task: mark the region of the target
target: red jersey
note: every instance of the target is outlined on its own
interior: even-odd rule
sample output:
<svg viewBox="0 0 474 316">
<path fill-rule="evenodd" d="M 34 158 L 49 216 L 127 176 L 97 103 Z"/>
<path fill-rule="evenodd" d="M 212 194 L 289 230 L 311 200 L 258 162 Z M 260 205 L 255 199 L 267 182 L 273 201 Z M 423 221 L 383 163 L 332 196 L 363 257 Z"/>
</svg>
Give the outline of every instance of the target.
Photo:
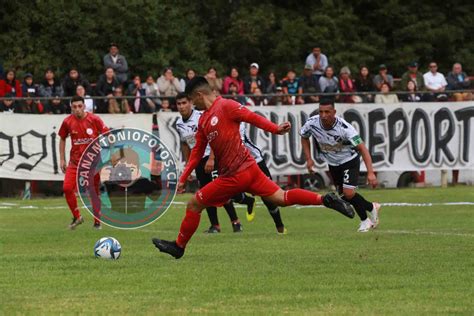
<svg viewBox="0 0 474 316">
<path fill-rule="evenodd" d="M 63 139 L 66 139 L 70 135 L 72 145 L 70 153 L 69 165 L 77 166 L 83 153 L 87 147 L 95 138 L 109 130 L 102 121 L 101 118 L 91 113 L 86 112 L 86 116 L 81 120 L 72 114 L 65 118 L 57 134 Z"/>
<path fill-rule="evenodd" d="M 208 142 L 217 160 L 219 176 L 226 176 L 234 174 L 243 170 L 251 166 L 255 161 L 248 151 L 246 147 L 242 142 L 239 128 L 242 121 L 247 122 L 271 133 L 277 133 L 278 126 L 265 118 L 256 114 L 249 110 L 244 106 L 233 100 L 225 99 L 221 97 L 217 97 L 210 108 L 201 115 L 197 132 L 195 136 L 196 140 L 196 144 L 191 153 L 188 163 L 179 181 L 184 183 L 192 171 L 198 164 L 202 157 Z"/>
</svg>

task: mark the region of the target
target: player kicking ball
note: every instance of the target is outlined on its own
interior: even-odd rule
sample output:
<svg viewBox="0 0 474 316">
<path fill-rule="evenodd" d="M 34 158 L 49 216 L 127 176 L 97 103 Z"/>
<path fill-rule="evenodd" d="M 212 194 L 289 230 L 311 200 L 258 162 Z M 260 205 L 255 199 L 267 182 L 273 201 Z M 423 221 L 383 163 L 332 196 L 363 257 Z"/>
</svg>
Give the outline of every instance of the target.
<svg viewBox="0 0 474 316">
<path fill-rule="evenodd" d="M 68 226 L 72 230 L 85 221 L 80 213 L 77 202 L 76 194 L 77 186 L 76 182 L 78 163 L 83 153 L 91 142 L 100 135 L 108 131 L 108 129 L 99 117 L 91 113 L 85 111 L 84 99 L 78 95 L 71 98 L 71 114 L 64 119 L 58 133 L 60 137 L 60 167 L 65 176 L 63 186 L 63 190 L 68 205 L 73 216 L 72 223 Z M 94 228 L 101 229 L 100 216 L 100 206 L 98 201 L 92 201 L 94 216 Z M 66 164 L 65 155 L 66 138 L 70 136 L 72 146 L 70 152 L 69 164 Z M 99 189 L 100 174 L 96 174 L 95 189 L 97 193 Z"/>
<path fill-rule="evenodd" d="M 324 205 L 337 211 L 351 219 L 355 216 L 351 205 L 333 193 L 322 196 L 307 190 L 295 189 L 284 191 L 267 177 L 260 169 L 241 140 L 239 131 L 240 123 L 243 121 L 269 132 L 282 135 L 290 131 L 291 125 L 287 122 L 277 125 L 266 119 L 252 112 L 235 101 L 216 96 L 204 77 L 195 77 L 186 85 L 186 93 L 192 100 L 196 108 L 204 111 L 199 121 L 198 131 L 195 136 L 196 142 L 187 165 L 178 182 L 178 192 L 184 192 L 185 183 L 192 171 L 200 163 L 208 142 L 215 155 L 218 165 L 219 177 L 196 192 L 194 196 L 188 201 L 185 216 L 182 222 L 178 236 L 175 241 L 169 241 L 153 238 L 153 243 L 159 250 L 179 259 L 184 255 L 185 247 L 195 232 L 199 225 L 202 210 L 209 206 L 220 206 L 226 203 L 234 196 L 242 192 L 249 192 L 279 206 L 288 206 L 296 204 L 305 205 Z"/>
<path fill-rule="evenodd" d="M 310 173 L 314 173 L 314 168 L 315 164 L 311 157 L 310 139 L 311 135 L 315 138 L 318 151 L 323 159 L 328 163 L 330 173 L 339 192 L 343 197 L 347 201 L 353 206 L 361 220 L 358 232 L 368 232 L 371 228 L 375 228 L 379 223 L 379 214 L 380 204 L 368 202 L 364 197 L 356 192 L 358 182 L 360 165 L 360 154 L 362 157 L 367 169 L 367 181 L 374 189 L 377 185 L 377 180 L 373 169 L 371 156 L 360 136 L 351 124 L 340 117 L 336 116 L 336 110 L 332 99 L 322 99 L 319 108 L 319 114 L 309 118 L 300 130 L 303 150 L 307 161 L 307 168 Z"/>
</svg>

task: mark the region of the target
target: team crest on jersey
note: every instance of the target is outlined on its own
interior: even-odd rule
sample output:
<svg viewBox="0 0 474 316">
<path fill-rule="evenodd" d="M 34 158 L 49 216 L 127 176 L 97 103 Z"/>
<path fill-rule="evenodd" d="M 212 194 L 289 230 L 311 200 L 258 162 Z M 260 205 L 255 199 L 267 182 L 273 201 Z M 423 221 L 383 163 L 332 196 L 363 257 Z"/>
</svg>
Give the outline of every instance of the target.
<svg viewBox="0 0 474 316">
<path fill-rule="evenodd" d="M 211 126 L 213 126 L 217 125 L 218 121 L 219 121 L 217 116 L 213 116 L 211 119 Z"/>
<path fill-rule="evenodd" d="M 92 135 L 93 134 L 93 130 L 91 128 L 87 128 L 86 131 L 86 132 L 88 135 Z"/>
</svg>

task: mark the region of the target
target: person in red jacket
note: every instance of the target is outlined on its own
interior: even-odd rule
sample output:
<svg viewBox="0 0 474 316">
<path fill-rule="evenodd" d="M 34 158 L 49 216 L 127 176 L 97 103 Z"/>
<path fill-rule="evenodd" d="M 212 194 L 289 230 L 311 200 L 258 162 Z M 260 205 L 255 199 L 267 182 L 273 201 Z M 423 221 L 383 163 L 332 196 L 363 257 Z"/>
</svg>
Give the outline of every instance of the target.
<svg viewBox="0 0 474 316">
<path fill-rule="evenodd" d="M 6 72 L 5 77 L 5 79 L 0 80 L 0 97 L 4 97 L 7 93 L 10 93 L 17 97 L 22 97 L 22 90 L 21 86 L 20 81 L 16 79 L 16 73 L 14 69 L 10 69 Z"/>
</svg>

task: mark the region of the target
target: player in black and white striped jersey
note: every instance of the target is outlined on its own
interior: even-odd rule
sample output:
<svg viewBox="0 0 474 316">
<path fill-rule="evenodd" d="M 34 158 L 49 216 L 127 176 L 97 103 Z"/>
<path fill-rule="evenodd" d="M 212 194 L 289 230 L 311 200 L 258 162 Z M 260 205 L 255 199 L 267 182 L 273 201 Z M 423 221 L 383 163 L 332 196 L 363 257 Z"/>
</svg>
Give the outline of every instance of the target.
<svg viewBox="0 0 474 316">
<path fill-rule="evenodd" d="M 307 168 L 310 173 L 314 173 L 314 169 L 315 164 L 311 157 L 311 153 L 310 140 L 311 136 L 315 139 L 318 153 L 329 165 L 329 170 L 334 182 L 343 198 L 353 206 L 361 220 L 358 232 L 366 232 L 375 227 L 379 224 L 379 214 L 380 204 L 368 202 L 364 197 L 356 192 L 358 183 L 360 164 L 360 154 L 362 157 L 367 169 L 367 179 L 369 184 L 373 187 L 377 187 L 377 180 L 373 168 L 370 154 L 355 128 L 341 117 L 337 117 L 333 99 L 321 99 L 319 109 L 319 114 L 309 118 L 303 126 L 300 131 L 303 149 L 307 162 Z"/>
</svg>

